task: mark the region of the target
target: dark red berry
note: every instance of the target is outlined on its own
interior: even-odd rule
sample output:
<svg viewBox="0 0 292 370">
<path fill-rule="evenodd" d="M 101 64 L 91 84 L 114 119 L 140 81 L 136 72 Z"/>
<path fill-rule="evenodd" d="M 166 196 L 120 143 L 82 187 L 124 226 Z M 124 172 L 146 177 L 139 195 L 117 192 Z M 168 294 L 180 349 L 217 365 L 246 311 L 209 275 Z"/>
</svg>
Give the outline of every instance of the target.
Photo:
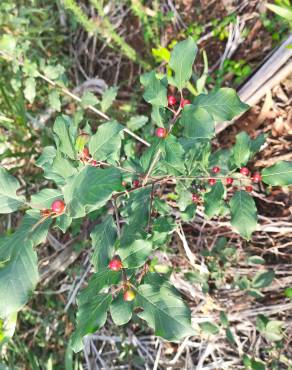
<svg viewBox="0 0 292 370">
<path fill-rule="evenodd" d="M 61 200 L 55 200 L 51 205 L 51 209 L 54 213 L 59 214 L 63 213 L 65 209 L 65 203 Z"/>
<path fill-rule="evenodd" d="M 228 185 L 232 185 L 232 184 L 234 180 L 231 178 L 229 176 L 226 180 L 226 184 Z"/>
<path fill-rule="evenodd" d="M 262 180 L 261 174 L 259 172 L 255 172 L 252 176 L 252 178 L 253 182 L 258 183 Z"/>
<path fill-rule="evenodd" d="M 245 189 L 247 192 L 252 192 L 253 191 L 253 187 L 251 186 L 246 186 Z"/>
<path fill-rule="evenodd" d="M 118 271 L 122 269 L 123 267 L 122 263 L 120 259 L 116 257 L 114 257 L 109 263 L 108 267 L 110 267 L 108 268 L 114 271 Z"/>
<path fill-rule="evenodd" d="M 216 166 L 212 168 L 212 172 L 215 173 L 219 173 L 221 169 L 219 168 L 221 167 Z"/>
<path fill-rule="evenodd" d="M 240 169 L 240 173 L 245 176 L 248 176 L 250 171 L 249 170 L 247 167 L 243 167 Z"/>
<path fill-rule="evenodd" d="M 185 105 L 187 105 L 191 104 L 191 101 L 187 99 L 182 99 L 181 102 L 181 106 L 183 109 Z"/>
<path fill-rule="evenodd" d="M 134 291 L 131 289 L 129 289 L 125 291 L 124 294 L 124 300 L 127 301 L 132 301 L 134 300 L 136 295 Z"/>
<path fill-rule="evenodd" d="M 168 104 L 171 105 L 175 105 L 177 102 L 176 98 L 174 97 L 176 96 L 171 96 L 173 95 L 169 96 L 168 97 Z"/>
<path fill-rule="evenodd" d="M 160 127 L 158 128 L 157 128 L 155 133 L 157 137 L 161 138 L 165 138 L 167 135 L 167 130 L 164 128 Z"/>
<path fill-rule="evenodd" d="M 140 184 L 139 180 L 133 180 L 132 184 L 134 188 L 138 188 L 140 185 Z"/>
<path fill-rule="evenodd" d="M 212 186 L 215 185 L 216 181 L 216 179 L 212 178 L 210 179 L 209 179 L 208 183 L 210 183 L 208 184 Z"/>
<path fill-rule="evenodd" d="M 196 203 L 200 200 L 200 198 L 199 194 L 193 193 L 192 196 L 192 200 L 195 204 Z"/>
</svg>

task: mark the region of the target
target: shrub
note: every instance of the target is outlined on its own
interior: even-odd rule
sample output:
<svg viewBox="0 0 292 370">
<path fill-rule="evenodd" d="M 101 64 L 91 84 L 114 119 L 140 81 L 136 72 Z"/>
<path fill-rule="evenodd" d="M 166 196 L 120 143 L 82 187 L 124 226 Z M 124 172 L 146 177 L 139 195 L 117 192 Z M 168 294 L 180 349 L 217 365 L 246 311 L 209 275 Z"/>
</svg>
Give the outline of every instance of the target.
<svg viewBox="0 0 292 370">
<path fill-rule="evenodd" d="M 215 135 L 216 123 L 231 120 L 248 109 L 231 88 L 223 88 L 196 96 L 185 96 L 185 88 L 189 86 L 197 48 L 193 40 L 189 38 L 177 44 L 172 51 L 169 63 L 173 75 L 167 77 L 152 71 L 142 75 L 140 80 L 144 88 L 143 99 L 152 106 L 151 117 L 153 125 L 148 125 L 144 131 L 149 147 L 139 151 L 125 135 L 129 132 L 139 140 L 138 136 L 120 123 L 113 119 L 99 125 L 95 133 L 91 126 L 82 122 L 78 113 L 71 117 L 62 114 L 57 117 L 53 127 L 55 146 L 46 146 L 36 164 L 43 169 L 44 177 L 53 183 L 54 187 L 46 188 L 31 196 L 30 200 L 18 194 L 19 182 L 4 169 L 0 168 L 0 212 L 6 214 L 24 209 L 25 213 L 21 226 L 11 235 L 1 238 L 0 251 L 1 258 L 0 281 L 0 317 L 6 321 L 24 306 L 39 280 L 35 247 L 44 241 L 50 227 L 58 228 L 65 233 L 76 220 L 87 217 L 98 218 L 99 222 L 91 232 L 93 253 L 91 259 L 95 272 L 79 295 L 76 328 L 71 340 L 75 351 L 82 349 L 82 338 L 104 326 L 109 311 L 114 322 L 118 325 L 126 324 L 135 315 L 146 321 L 156 334 L 172 342 L 196 333 L 192 327 L 190 311 L 177 290 L 171 285 L 165 272 L 153 257 L 155 251 L 167 244 L 173 232 L 181 227 L 181 222 L 191 222 L 195 217 L 198 204 L 203 205 L 206 218 L 223 216 L 229 220 L 233 230 L 248 241 L 257 227 L 257 210 L 252 196 L 253 190 L 261 182 L 269 186 L 285 186 L 292 183 L 292 162 L 281 161 L 252 175 L 247 166 L 249 160 L 259 151 L 265 140 L 264 134 L 252 139 L 243 131 L 237 135 L 235 144 L 231 149 L 212 151 L 211 142 Z M 264 286 L 270 275 L 258 277 L 252 288 Z M 108 107 L 108 105 L 90 97 L 83 105 L 93 104 Z M 131 120 L 131 129 L 137 130 L 146 123 L 139 118 L 136 125 Z M 170 84 L 175 99 L 169 99 L 167 90 Z M 114 98 L 112 94 L 107 94 L 110 103 Z M 159 190 L 171 189 L 169 193 Z"/>
</svg>

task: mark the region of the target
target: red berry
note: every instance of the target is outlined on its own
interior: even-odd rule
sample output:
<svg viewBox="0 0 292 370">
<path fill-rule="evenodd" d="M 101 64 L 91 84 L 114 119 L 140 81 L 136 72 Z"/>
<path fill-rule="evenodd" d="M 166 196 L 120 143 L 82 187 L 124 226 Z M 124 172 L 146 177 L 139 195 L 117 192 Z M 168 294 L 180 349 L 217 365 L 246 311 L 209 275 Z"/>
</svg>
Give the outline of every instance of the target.
<svg viewBox="0 0 292 370">
<path fill-rule="evenodd" d="M 249 169 L 247 167 L 243 167 L 240 169 L 240 173 L 245 176 L 248 176 L 249 174 Z"/>
<path fill-rule="evenodd" d="M 228 185 L 232 185 L 232 184 L 234 180 L 231 178 L 229 176 L 226 180 L 226 184 Z"/>
<path fill-rule="evenodd" d="M 156 136 L 160 138 L 165 138 L 167 135 L 167 130 L 164 128 L 160 127 L 156 129 Z"/>
<path fill-rule="evenodd" d="M 84 147 L 82 151 L 82 157 L 85 158 L 89 158 L 90 157 L 90 153 L 88 148 L 86 147 Z"/>
<path fill-rule="evenodd" d="M 122 269 L 123 267 L 122 263 L 120 259 L 116 257 L 114 257 L 109 263 L 108 267 L 110 267 L 108 268 L 114 271 L 118 271 Z"/>
<path fill-rule="evenodd" d="M 127 301 L 132 301 L 134 300 L 136 295 L 134 291 L 131 289 L 129 289 L 125 291 L 124 294 L 124 300 Z"/>
<path fill-rule="evenodd" d="M 65 209 L 65 203 L 61 200 L 55 200 L 51 205 L 51 209 L 54 213 L 59 214 L 63 213 L 63 212 Z"/>
<path fill-rule="evenodd" d="M 216 179 L 212 178 L 210 179 L 209 179 L 208 183 L 210 183 L 208 184 L 212 186 L 215 185 L 216 181 Z"/>
<path fill-rule="evenodd" d="M 193 193 L 192 196 L 192 200 L 195 204 L 196 203 L 200 200 L 200 198 L 199 194 Z"/>
<path fill-rule="evenodd" d="M 183 109 L 185 105 L 187 105 L 191 104 L 191 101 L 187 99 L 182 99 L 181 102 L 181 106 Z"/>
<path fill-rule="evenodd" d="M 252 177 L 253 182 L 258 183 L 262 180 L 261 174 L 259 172 L 255 172 Z"/>
<path fill-rule="evenodd" d="M 98 162 L 96 160 L 92 160 L 91 163 L 91 164 L 93 167 L 97 167 L 98 166 Z"/>
<path fill-rule="evenodd" d="M 169 96 L 168 97 L 168 104 L 171 105 L 175 105 L 177 102 L 176 98 L 174 97 L 176 96 L 171 96 L 173 95 Z"/>
<path fill-rule="evenodd" d="M 247 192 L 252 192 L 253 191 L 253 187 L 251 186 L 246 186 L 245 189 Z"/>
<path fill-rule="evenodd" d="M 139 180 L 133 180 L 132 184 L 134 188 L 138 188 L 140 185 L 140 184 Z"/>
<path fill-rule="evenodd" d="M 216 166 L 212 168 L 212 172 L 215 173 L 219 173 L 221 169 L 219 168 L 221 167 Z"/>
</svg>

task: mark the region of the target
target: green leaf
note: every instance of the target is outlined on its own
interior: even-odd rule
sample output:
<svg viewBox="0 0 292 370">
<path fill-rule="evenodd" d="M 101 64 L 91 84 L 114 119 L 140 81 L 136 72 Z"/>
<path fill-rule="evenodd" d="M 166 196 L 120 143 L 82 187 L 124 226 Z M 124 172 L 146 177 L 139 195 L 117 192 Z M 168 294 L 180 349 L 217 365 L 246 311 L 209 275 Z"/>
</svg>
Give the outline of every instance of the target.
<svg viewBox="0 0 292 370">
<path fill-rule="evenodd" d="M 248 259 L 248 263 L 250 264 L 257 265 L 261 264 L 265 264 L 265 261 L 262 257 L 258 256 L 250 256 Z"/>
<path fill-rule="evenodd" d="M 226 331 L 226 337 L 229 343 L 232 344 L 236 344 L 236 342 L 233 334 L 230 328 L 227 328 Z"/>
<path fill-rule="evenodd" d="M 152 108 L 151 117 L 152 121 L 159 127 L 164 127 L 166 122 L 169 120 L 169 112 L 164 108 L 157 106 L 153 106 Z"/>
<path fill-rule="evenodd" d="M 51 205 L 54 200 L 61 198 L 63 198 L 63 196 L 60 190 L 54 189 L 48 189 L 48 188 L 42 190 L 38 193 L 32 195 L 31 198 L 31 206 L 32 208 L 43 209 L 47 209 L 51 208 Z"/>
<path fill-rule="evenodd" d="M 181 218 L 183 222 L 189 222 L 193 220 L 196 214 L 196 210 L 197 208 L 195 204 L 189 204 L 184 211 L 180 213 Z"/>
<path fill-rule="evenodd" d="M 264 335 L 268 340 L 273 341 L 279 341 L 283 339 L 283 334 L 282 330 L 283 326 L 283 322 L 278 320 L 272 320 L 268 322 L 265 329 Z"/>
<path fill-rule="evenodd" d="M 137 293 L 137 300 L 143 311 L 137 315 L 147 322 L 150 327 L 154 330 L 156 335 L 170 341 L 177 341 L 186 336 L 194 334 L 194 330 L 191 326 L 191 320 L 190 311 L 181 298 L 175 288 L 155 274 L 150 280 L 139 286 Z"/>
<path fill-rule="evenodd" d="M 94 94 L 92 92 L 86 91 L 83 95 L 81 101 L 81 105 L 85 108 L 89 106 L 89 105 L 93 106 L 97 105 L 99 101 L 98 100 Z"/>
<path fill-rule="evenodd" d="M 198 50 L 196 44 L 190 36 L 189 38 L 183 41 L 176 44 L 171 53 L 169 64 L 170 68 L 175 72 L 175 75 L 171 82 L 173 84 L 180 90 L 184 88 L 192 75 L 192 69 L 195 58 Z"/>
<path fill-rule="evenodd" d="M 83 217 L 87 214 L 100 208 L 105 205 L 107 201 L 111 198 L 113 192 L 122 190 L 121 181 L 121 173 L 115 168 L 100 169 L 90 166 L 86 166 L 75 176 L 68 179 L 66 184 L 63 189 L 64 198 L 67 206 L 67 213 L 70 217 L 75 218 Z"/>
<path fill-rule="evenodd" d="M 83 337 L 88 334 L 93 333 L 99 329 L 105 324 L 107 317 L 107 311 L 109 308 L 112 301 L 112 297 L 111 293 L 101 293 L 95 295 L 89 299 L 84 297 L 80 298 L 78 302 L 77 325 L 76 329 L 72 337 L 72 347 L 75 353 L 80 351 L 83 347 L 82 342 Z"/>
<path fill-rule="evenodd" d="M 120 156 L 120 152 L 122 136 L 122 131 L 124 127 L 115 121 L 111 122 L 108 122 L 100 126 L 99 127 L 95 135 L 92 136 L 89 143 L 89 150 L 94 159 L 101 161 L 112 159 L 112 160 L 117 161 Z"/>
<path fill-rule="evenodd" d="M 177 204 L 179 208 L 179 210 L 183 212 L 189 205 L 193 203 L 192 198 L 192 193 L 187 189 L 186 188 L 182 182 L 178 182 L 175 189 L 178 196 Z"/>
<path fill-rule="evenodd" d="M 143 153 L 140 159 L 140 162 L 142 167 L 142 171 L 144 170 L 147 174 L 147 172 L 151 165 L 159 149 L 162 150 L 159 148 L 163 145 L 159 139 L 160 138 L 155 137 L 152 143 L 151 147 L 147 148 Z M 139 170 L 137 167 L 137 171 L 139 174 Z M 157 162 L 156 165 L 157 167 Z"/>
<path fill-rule="evenodd" d="M 266 135 L 264 134 L 259 134 L 255 139 L 251 140 L 250 151 L 251 149 L 251 156 L 253 156 L 258 153 L 258 152 L 260 149 L 264 144 L 266 139 Z"/>
<path fill-rule="evenodd" d="M 80 298 L 82 301 L 89 300 L 97 294 L 101 292 L 107 291 L 110 286 L 118 284 L 122 282 L 122 275 L 121 271 L 113 271 L 108 268 L 105 268 L 92 275 L 86 288 L 83 289 L 80 293 L 78 299 Z"/>
<path fill-rule="evenodd" d="M 290 298 L 292 298 L 292 287 L 287 287 L 289 288 L 286 288 L 284 292 L 285 296 L 285 297 Z"/>
<path fill-rule="evenodd" d="M 54 66 L 52 65 L 48 65 L 43 68 L 43 71 L 47 78 L 48 77 L 50 79 L 55 80 L 59 79 L 64 72 L 65 72 L 65 68 L 62 65 L 58 64 Z"/>
<path fill-rule="evenodd" d="M 201 322 L 203 323 L 199 323 L 200 328 L 205 332 L 205 333 L 213 335 L 218 333 L 219 331 L 219 327 L 217 325 L 213 324 L 210 322 Z"/>
<path fill-rule="evenodd" d="M 248 288 L 247 292 L 249 295 L 253 297 L 259 299 L 257 298 L 262 298 L 264 297 L 264 293 L 263 295 L 258 289 L 251 289 L 253 288 L 249 289 Z"/>
<path fill-rule="evenodd" d="M 124 300 L 122 291 L 120 292 L 118 296 L 114 299 L 110 306 L 110 310 L 111 316 L 115 324 L 119 326 L 127 323 L 132 319 L 133 302 L 128 302 Z"/>
<path fill-rule="evenodd" d="M 226 314 L 224 311 L 221 311 L 220 314 L 220 320 L 222 324 L 224 327 L 228 327 L 229 326 L 229 322 Z"/>
<path fill-rule="evenodd" d="M 150 204 L 151 188 L 146 187 L 137 190 L 131 193 L 130 194 L 128 201 L 122 211 L 122 215 L 125 219 L 127 224 L 122 228 L 121 247 L 129 245 L 136 240 L 142 238 L 145 233 L 145 229 L 147 225 L 149 217 L 150 208 Z"/>
<path fill-rule="evenodd" d="M 13 212 L 17 210 L 20 206 L 24 204 L 25 198 L 22 196 L 15 195 L 17 191 L 20 186 L 16 178 L 9 174 L 9 172 L 4 168 L 0 166 L 0 214 L 5 214 Z"/>
<path fill-rule="evenodd" d="M 124 246 L 121 248 L 117 250 L 117 253 L 120 257 L 122 261 L 125 268 L 137 268 L 143 265 L 149 256 L 152 250 L 152 243 L 148 241 L 144 240 L 137 240 L 132 243 L 132 244 L 128 246 Z"/>
<path fill-rule="evenodd" d="M 77 304 L 78 302 L 77 322 L 76 329 L 72 337 L 72 347 L 75 352 L 79 352 L 82 348 L 82 340 L 85 335 L 93 333 L 105 324 L 107 316 L 107 311 L 112 301 L 112 293 L 102 293 L 102 290 L 110 286 L 118 283 L 121 279 L 121 273 L 112 271 L 108 269 L 105 269 L 93 275 L 89 282 L 88 286 L 82 290 L 78 297 Z"/>
<path fill-rule="evenodd" d="M 61 110 L 60 94 L 59 93 L 57 90 L 52 90 L 49 95 L 49 103 L 52 109 L 54 109 L 56 111 L 60 112 Z"/>
<path fill-rule="evenodd" d="M 62 214 L 61 216 L 57 217 L 56 221 L 56 225 L 64 234 L 67 231 L 70 226 L 72 222 L 72 218 L 70 217 L 66 214 Z"/>
<path fill-rule="evenodd" d="M 241 167 L 247 163 L 250 157 L 251 153 L 251 140 L 248 134 L 244 131 L 239 133 L 236 137 L 236 144 L 233 146 L 232 151 L 232 159 L 234 163 L 237 167 Z"/>
<path fill-rule="evenodd" d="M 55 147 L 51 146 L 48 146 L 44 148 L 42 153 L 40 157 L 37 159 L 36 164 L 37 166 L 42 168 L 44 171 L 52 165 L 55 157 L 56 155 L 56 151 Z"/>
<path fill-rule="evenodd" d="M 163 142 L 161 146 L 162 152 L 162 157 L 164 161 L 164 165 L 166 166 L 168 173 L 168 174 L 172 174 L 176 175 L 183 174 L 185 169 L 183 157 L 184 157 L 184 150 L 182 146 L 176 137 L 172 135 L 169 135 Z"/>
<path fill-rule="evenodd" d="M 107 266 L 112 255 L 114 249 L 114 245 L 117 237 L 117 232 L 115 224 L 112 215 L 107 215 L 103 222 L 100 224 L 98 224 L 90 234 L 94 251 L 91 261 L 97 271 L 102 268 Z"/>
<path fill-rule="evenodd" d="M 253 359 L 251 361 L 251 365 L 250 365 L 252 369 L 253 370 L 266 370 L 265 364 L 261 361 L 260 361 Z"/>
<path fill-rule="evenodd" d="M 258 314 L 256 318 L 256 327 L 258 331 L 262 333 L 263 332 L 266 330 L 266 326 L 269 321 L 269 320 L 266 316 L 262 314 Z"/>
<path fill-rule="evenodd" d="M 215 133 L 215 129 L 213 117 L 205 109 L 200 107 L 194 106 L 190 104 L 186 106 L 183 110 L 180 122 L 184 128 L 184 133 L 183 131 L 184 136 L 191 138 L 200 139 L 205 138 L 203 139 L 208 139 L 213 137 Z"/>
<path fill-rule="evenodd" d="M 143 127 L 148 121 L 148 117 L 143 115 L 139 115 L 137 116 L 132 116 L 128 122 L 127 123 L 127 127 L 132 131 L 136 131 Z"/>
<path fill-rule="evenodd" d="M 24 74 L 28 77 L 37 77 L 38 75 L 38 68 L 37 64 L 28 59 L 24 59 L 23 65 L 22 68 Z"/>
<path fill-rule="evenodd" d="M 25 87 L 24 90 L 24 95 L 27 100 L 32 104 L 35 98 L 36 94 L 36 82 L 34 78 L 30 77 L 26 79 L 24 83 Z"/>
<path fill-rule="evenodd" d="M 248 289 L 250 285 L 250 282 L 248 278 L 244 276 L 245 277 L 241 277 L 236 281 L 238 282 L 236 282 L 239 288 L 239 289 L 244 290 Z"/>
<path fill-rule="evenodd" d="M 75 140 L 73 140 L 73 139 L 70 132 L 70 125 L 72 125 L 72 121 L 71 120 L 68 116 L 62 115 L 56 118 L 53 128 L 54 133 L 58 136 L 58 142 L 60 150 L 71 159 L 75 159 L 76 157 L 76 153 L 74 145 Z"/>
<path fill-rule="evenodd" d="M 141 76 L 140 82 L 144 85 L 145 89 L 143 96 L 144 99 L 149 103 L 155 106 L 158 106 L 165 107 L 168 105 L 167 96 L 167 88 L 162 82 L 162 81 L 157 78 L 154 71 L 150 72 L 145 75 Z"/>
<path fill-rule="evenodd" d="M 157 210 L 158 213 L 164 216 L 166 216 L 171 212 L 171 208 L 166 201 L 158 197 L 155 197 L 153 205 L 154 209 Z"/>
<path fill-rule="evenodd" d="M 266 4 L 266 7 L 273 12 L 287 20 L 288 22 L 292 22 L 292 8 L 289 8 L 284 6 L 280 6 L 272 4 Z"/>
<path fill-rule="evenodd" d="M 28 299 L 35 287 L 38 281 L 38 277 L 37 256 L 34 247 L 44 241 L 50 224 L 52 220 L 48 220 L 37 228 L 31 233 L 33 226 L 39 221 L 40 217 L 39 212 L 29 211 L 24 217 L 21 225 L 14 234 L 0 239 L 0 317 L 5 318 L 21 309 Z"/>
<path fill-rule="evenodd" d="M 159 46 L 159 48 L 152 48 L 151 53 L 152 51 L 152 54 L 159 62 L 164 61 L 168 62 L 170 58 L 170 52 L 167 48 Z"/>
<path fill-rule="evenodd" d="M 194 105 L 198 107 L 203 108 L 210 114 L 211 114 L 216 122 L 221 122 L 228 121 L 232 119 L 236 116 L 246 111 L 249 107 L 248 105 L 240 101 L 240 100 L 234 89 L 228 88 L 220 88 L 220 89 L 213 91 L 208 94 L 202 94 L 195 98 Z"/>
<path fill-rule="evenodd" d="M 274 271 L 270 270 L 268 271 L 260 272 L 253 278 L 252 283 L 252 287 L 258 289 L 268 287 L 272 282 L 275 276 L 275 275 Z"/>
<path fill-rule="evenodd" d="M 257 226 L 257 212 L 254 200 L 247 192 L 243 191 L 237 191 L 233 196 L 230 201 L 231 219 L 231 223 L 234 229 L 243 237 L 249 241 L 252 232 L 256 230 Z"/>
<path fill-rule="evenodd" d="M 278 186 L 282 186 L 291 185 L 292 183 L 292 161 L 280 161 L 278 162 L 272 166 L 264 169 L 261 174 L 262 176 L 262 181 L 267 184 L 269 185 Z"/>
<path fill-rule="evenodd" d="M 63 154 L 58 150 L 51 166 L 46 170 L 45 174 L 47 178 L 51 179 L 58 184 L 62 184 L 63 185 L 65 179 L 69 178 L 77 173 L 76 162 L 73 162 L 69 159 L 65 158 Z"/>
<path fill-rule="evenodd" d="M 214 186 L 213 185 L 210 192 L 204 194 L 204 211 L 206 215 L 210 218 L 214 216 L 219 214 L 223 204 L 224 187 L 221 181 L 217 181 L 215 185 Z"/>
<path fill-rule="evenodd" d="M 104 112 L 106 112 L 110 107 L 116 98 L 118 89 L 117 87 L 111 87 L 105 91 L 102 96 L 101 106 L 101 110 Z"/>
</svg>

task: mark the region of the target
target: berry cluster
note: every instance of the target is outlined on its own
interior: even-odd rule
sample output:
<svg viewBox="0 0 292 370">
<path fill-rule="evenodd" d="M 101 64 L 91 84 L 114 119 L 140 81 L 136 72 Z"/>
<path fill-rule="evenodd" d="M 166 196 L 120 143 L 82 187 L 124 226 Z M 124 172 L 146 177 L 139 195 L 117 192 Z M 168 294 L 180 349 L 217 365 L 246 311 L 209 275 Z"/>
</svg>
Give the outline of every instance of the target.
<svg viewBox="0 0 292 370">
<path fill-rule="evenodd" d="M 127 279 L 125 276 L 124 279 L 125 279 L 121 288 L 125 289 L 124 290 L 124 296 L 123 294 L 124 300 L 129 302 L 134 300 L 136 295 L 133 289 L 131 289 L 131 284 Z M 122 261 L 120 260 L 119 256 L 114 256 L 109 263 L 108 268 L 109 266 L 109 269 L 116 272 L 121 270 L 123 267 Z"/>
<path fill-rule="evenodd" d="M 262 179 L 261 175 L 259 172 L 255 172 L 250 178 L 254 183 L 259 183 Z M 201 200 L 199 194 L 193 192 L 192 197 L 192 202 L 197 203 Z M 243 167 L 240 169 L 240 173 L 245 176 L 249 176 L 250 172 L 250 171 L 247 167 Z M 226 177 L 225 180 L 226 185 L 229 186 L 233 184 L 234 180 L 232 177 Z M 215 185 L 217 180 L 215 179 L 217 178 L 209 178 L 207 183 L 211 186 Z M 212 173 L 217 174 L 221 171 L 220 167 L 216 166 L 211 169 Z M 250 185 L 246 185 L 248 186 L 245 186 L 245 190 L 248 192 L 252 192 L 254 188 Z"/>
<path fill-rule="evenodd" d="M 168 134 L 168 131 L 164 128 L 160 127 L 156 129 L 155 134 L 158 138 L 166 138 Z M 177 103 L 178 102 L 175 96 L 171 95 L 169 95 L 167 99 L 168 99 L 168 106 L 173 108 Z M 191 104 L 191 101 L 187 99 L 183 99 L 183 97 L 180 102 L 179 108 L 178 112 L 186 106 L 187 105 Z M 174 113 L 178 113 L 177 112 L 175 112 L 172 110 Z"/>
<path fill-rule="evenodd" d="M 171 95 L 169 95 L 167 99 L 168 99 L 168 104 L 169 106 L 173 106 L 177 104 L 178 101 L 177 100 L 175 96 Z M 184 108 L 185 105 L 191 104 L 191 101 L 187 99 L 181 99 L 180 103 L 180 107 L 183 108 Z"/>
</svg>

